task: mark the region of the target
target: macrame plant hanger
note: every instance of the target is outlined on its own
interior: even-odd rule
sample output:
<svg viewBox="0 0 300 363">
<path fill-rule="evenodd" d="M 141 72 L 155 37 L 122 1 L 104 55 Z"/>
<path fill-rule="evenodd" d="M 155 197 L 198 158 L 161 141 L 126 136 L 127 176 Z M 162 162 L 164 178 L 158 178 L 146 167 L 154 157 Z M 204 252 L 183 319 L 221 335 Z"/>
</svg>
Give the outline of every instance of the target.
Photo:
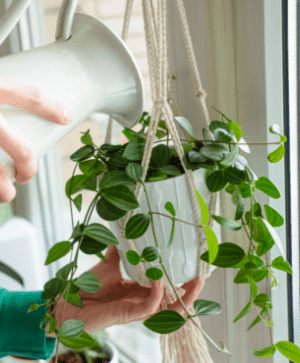
<svg viewBox="0 0 300 363">
<path fill-rule="evenodd" d="M 187 170 L 183 161 L 184 153 L 180 138 L 173 120 L 175 116 L 180 116 L 180 111 L 172 98 L 171 83 L 172 77 L 170 73 L 167 16 L 167 0 L 156 0 L 156 10 L 152 0 L 141 0 L 142 4 L 150 81 L 153 106 L 151 112 L 151 120 L 148 131 L 142 165 L 144 172 L 142 180 L 145 180 L 150 161 L 151 153 L 159 120 L 164 119 L 171 138 L 185 172 L 190 193 L 190 196 L 196 223 L 201 225 L 201 212 L 195 192 L 195 183 L 191 169 Z M 163 363 L 213 363 L 209 353 L 207 343 L 201 330 L 200 320 L 196 318 L 192 322 L 190 318 L 182 328 L 170 334 L 163 334 L 160 339 Z M 183 0 L 175 0 L 179 14 L 192 76 L 195 82 L 196 90 L 196 95 L 201 105 L 207 130 L 209 126 L 209 115 L 205 99 L 207 93 L 203 90 L 196 61 L 184 7 Z M 133 0 L 127 0 L 122 33 L 123 41 L 127 40 L 130 19 L 132 10 Z M 133 241 L 125 239 L 125 227 L 127 222 L 134 213 L 132 210 L 128 215 L 118 221 L 123 241 L 129 250 L 135 250 Z M 167 305 L 176 301 L 176 297 L 171 287 L 168 284 L 160 310 L 167 310 Z M 198 276 L 203 279 L 210 277 L 210 265 L 199 259 L 198 268 Z M 145 268 L 141 263 L 135 266 L 137 271 L 140 285 L 150 286 L 149 281 L 145 275 Z M 198 229 L 199 241 L 199 256 L 207 250 L 206 238 L 203 229 Z M 210 215 L 215 214 L 216 204 L 216 193 L 210 194 L 209 211 Z M 111 142 L 112 119 L 110 117 L 104 142 Z M 135 190 L 135 194 L 138 200 L 142 190 L 142 185 L 138 183 Z M 185 289 L 175 287 L 179 296 L 183 295 Z M 210 218 L 208 225 L 212 226 L 213 219 Z M 195 315 L 193 307 L 189 314 Z"/>
</svg>

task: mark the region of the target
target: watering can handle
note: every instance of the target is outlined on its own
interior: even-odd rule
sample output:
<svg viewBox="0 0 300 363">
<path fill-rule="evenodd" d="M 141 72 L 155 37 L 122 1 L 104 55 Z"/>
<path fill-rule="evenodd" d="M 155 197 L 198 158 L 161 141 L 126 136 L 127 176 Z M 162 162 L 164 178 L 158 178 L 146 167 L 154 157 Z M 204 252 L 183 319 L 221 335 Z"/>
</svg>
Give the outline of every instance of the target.
<svg viewBox="0 0 300 363">
<path fill-rule="evenodd" d="M 59 13 L 57 22 L 56 35 L 56 40 L 60 39 L 67 40 L 69 39 L 71 35 L 71 31 L 73 20 L 74 15 L 78 2 L 78 0 L 64 0 L 61 6 Z"/>
<path fill-rule="evenodd" d="M 25 12 L 31 1 L 32 0 L 14 0 L 3 16 L 0 20 L 0 46 L 6 38 L 10 33 L 14 27 L 18 22 L 23 14 Z"/>
</svg>

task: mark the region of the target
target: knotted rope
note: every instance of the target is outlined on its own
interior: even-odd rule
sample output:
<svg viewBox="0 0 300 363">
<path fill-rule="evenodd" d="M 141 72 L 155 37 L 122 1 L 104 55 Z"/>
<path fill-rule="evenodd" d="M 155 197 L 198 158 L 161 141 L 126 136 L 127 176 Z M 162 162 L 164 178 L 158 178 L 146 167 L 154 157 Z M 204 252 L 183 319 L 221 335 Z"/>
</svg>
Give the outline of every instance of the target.
<svg viewBox="0 0 300 363">
<path fill-rule="evenodd" d="M 168 39 L 167 13 L 166 0 L 157 0 L 156 11 L 152 0 L 142 0 L 142 4 L 147 52 L 147 57 L 150 77 L 151 95 L 153 102 L 151 113 L 151 121 L 148 129 L 142 164 L 144 171 L 142 178 L 143 182 L 146 177 L 159 120 L 164 119 L 179 158 L 184 169 L 189 189 L 193 211 L 197 224 L 201 224 L 201 211 L 194 190 L 196 186 L 192 171 L 187 169 L 183 161 L 184 151 L 173 118 L 181 114 L 172 97 L 171 85 L 170 62 Z M 213 363 L 208 351 L 207 344 L 203 336 L 199 319 L 194 319 L 198 328 L 190 320 L 180 329 L 171 334 L 161 335 L 161 346 L 163 358 L 163 363 L 197 363 Z M 175 0 L 178 9 L 192 76 L 195 81 L 196 95 L 201 105 L 207 129 L 210 123 L 208 110 L 206 104 L 206 92 L 203 90 L 194 52 L 184 7 L 183 0 Z M 135 250 L 133 241 L 125 239 L 125 225 L 135 212 L 131 210 L 125 217 L 117 221 L 121 232 L 122 239 L 128 249 Z M 128 32 L 133 0 L 127 0 L 122 34 L 122 38 L 126 40 Z M 166 286 L 166 296 L 159 310 L 166 310 L 168 303 L 175 302 L 176 297 L 170 286 Z M 210 265 L 199 259 L 198 270 L 198 276 L 204 279 L 210 276 Z M 141 285 L 150 286 L 145 274 L 145 269 L 142 263 L 135 266 L 138 276 Z M 205 234 L 203 229 L 198 228 L 199 244 L 199 256 L 207 249 Z M 215 213 L 217 195 L 215 193 L 210 195 L 209 209 L 210 215 Z M 105 142 L 109 142 L 111 135 L 112 120 L 110 117 Z M 138 200 L 142 190 L 142 183 L 137 183 L 135 190 L 135 194 Z M 177 293 L 181 296 L 183 292 L 182 288 L 176 287 Z M 214 220 L 210 219 L 208 223 L 211 227 Z M 195 314 L 194 309 L 190 309 L 191 316 Z"/>
</svg>

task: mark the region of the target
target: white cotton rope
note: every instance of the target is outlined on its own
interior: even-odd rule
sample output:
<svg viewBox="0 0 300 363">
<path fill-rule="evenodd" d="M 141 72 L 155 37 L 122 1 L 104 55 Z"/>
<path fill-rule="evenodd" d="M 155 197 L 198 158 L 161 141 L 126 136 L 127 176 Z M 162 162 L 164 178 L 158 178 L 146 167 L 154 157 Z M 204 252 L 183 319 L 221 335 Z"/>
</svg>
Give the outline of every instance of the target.
<svg viewBox="0 0 300 363">
<path fill-rule="evenodd" d="M 169 50 L 166 0 L 157 0 L 156 10 L 152 0 L 141 0 L 142 4 L 147 53 L 147 58 L 150 78 L 151 96 L 153 103 L 151 113 L 151 120 L 148 130 L 142 164 L 144 170 L 142 180 L 144 181 L 147 174 L 159 119 L 164 119 L 178 155 L 185 172 L 189 188 L 193 211 L 197 224 L 201 224 L 201 210 L 194 191 L 195 185 L 192 170 L 187 170 L 183 161 L 184 151 L 173 118 L 180 115 L 180 111 L 172 97 L 170 66 L 170 50 Z M 161 347 L 163 359 L 163 363 L 213 363 L 208 351 L 207 344 L 201 331 L 200 319 L 193 319 L 197 327 L 190 320 L 180 329 L 170 334 L 161 334 Z M 194 52 L 184 7 L 183 0 L 176 0 L 192 75 L 195 81 L 196 93 L 202 108 L 207 129 L 210 123 L 208 110 L 206 104 L 206 92 L 203 90 Z M 125 227 L 128 220 L 134 215 L 135 211 L 130 211 L 125 217 L 117 221 L 123 241 L 128 249 L 135 250 L 133 241 L 125 239 Z M 123 40 L 127 39 L 133 0 L 127 0 L 123 26 L 122 36 Z M 165 286 L 166 292 L 160 310 L 167 310 L 167 305 L 177 300 L 171 286 Z M 210 265 L 199 259 L 198 270 L 198 276 L 204 279 L 210 276 Z M 150 286 L 150 280 L 146 278 L 143 263 L 135 266 L 138 276 L 141 285 Z M 198 229 L 200 254 L 207 250 L 205 234 L 203 229 Z M 215 213 L 217 194 L 213 192 L 210 196 L 209 209 L 210 215 Z M 110 117 L 105 142 L 109 142 L 111 138 L 112 119 Z M 137 183 L 135 190 L 135 194 L 138 200 L 142 190 L 142 183 Z M 184 289 L 176 287 L 177 293 L 182 296 Z M 213 219 L 209 218 L 209 226 L 213 224 Z M 194 315 L 193 307 L 189 312 Z"/>
</svg>

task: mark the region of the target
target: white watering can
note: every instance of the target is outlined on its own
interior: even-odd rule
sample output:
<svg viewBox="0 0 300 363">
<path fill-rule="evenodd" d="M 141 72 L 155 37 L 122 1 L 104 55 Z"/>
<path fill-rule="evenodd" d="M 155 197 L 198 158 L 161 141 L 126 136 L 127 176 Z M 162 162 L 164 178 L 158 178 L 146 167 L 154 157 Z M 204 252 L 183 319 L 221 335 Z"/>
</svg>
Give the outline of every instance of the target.
<svg viewBox="0 0 300 363">
<path fill-rule="evenodd" d="M 55 124 L 39 116 L 12 106 L 0 105 L 0 112 L 11 125 L 22 135 L 34 145 L 37 158 L 42 156 L 80 123 L 86 119 L 93 112 L 103 113 L 111 116 L 123 126 L 130 128 L 139 120 L 143 111 L 144 91 L 141 73 L 136 61 L 127 46 L 119 36 L 98 19 L 84 14 L 74 13 L 77 5 L 77 1 L 65 0 L 60 10 L 56 33 L 56 41 L 50 44 L 0 58 L 0 78 L 6 79 L 38 87 L 43 92 L 61 103 L 71 110 L 73 119 L 69 125 L 65 126 Z M 16 24 L 28 6 L 31 0 L 15 0 L 0 21 L 0 45 Z M 15 181 L 14 174 L 13 159 L 0 148 L 0 162 L 6 167 L 11 181 Z"/>
</svg>

